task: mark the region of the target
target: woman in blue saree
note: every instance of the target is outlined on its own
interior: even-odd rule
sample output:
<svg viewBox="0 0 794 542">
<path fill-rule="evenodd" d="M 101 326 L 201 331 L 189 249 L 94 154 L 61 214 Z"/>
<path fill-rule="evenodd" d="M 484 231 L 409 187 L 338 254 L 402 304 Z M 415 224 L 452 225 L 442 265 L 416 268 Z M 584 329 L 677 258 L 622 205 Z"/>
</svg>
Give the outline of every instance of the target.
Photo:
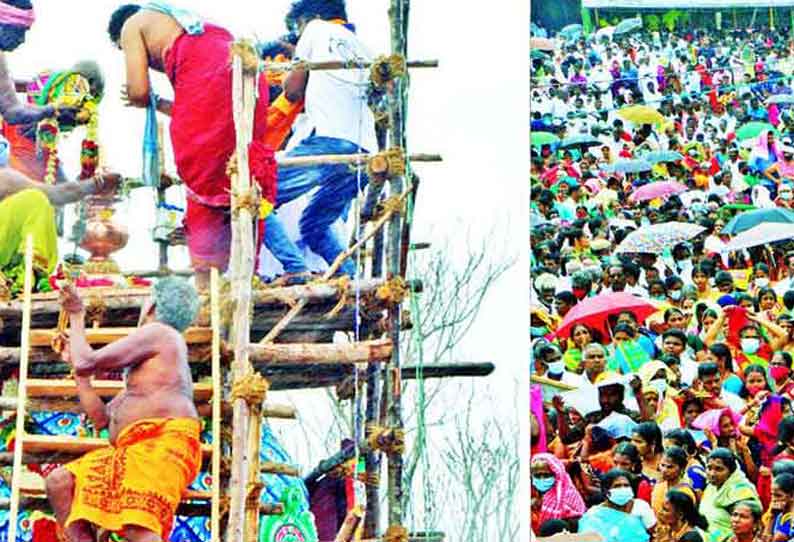
<svg viewBox="0 0 794 542">
<path fill-rule="evenodd" d="M 603 538 L 604 542 L 649 542 L 650 538 L 648 527 L 655 525 L 655 517 L 647 503 L 634 498 L 634 492 L 631 481 L 631 474 L 620 469 L 612 469 L 603 477 L 602 486 L 606 499 L 603 503 L 588 510 L 581 518 L 579 524 L 579 533 L 597 533 Z"/>
</svg>

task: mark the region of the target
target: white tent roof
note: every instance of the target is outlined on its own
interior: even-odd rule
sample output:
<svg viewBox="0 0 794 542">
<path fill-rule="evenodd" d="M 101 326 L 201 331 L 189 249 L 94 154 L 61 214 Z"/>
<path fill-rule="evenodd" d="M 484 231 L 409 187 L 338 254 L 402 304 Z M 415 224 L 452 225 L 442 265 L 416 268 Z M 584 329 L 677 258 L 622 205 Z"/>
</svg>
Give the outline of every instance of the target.
<svg viewBox="0 0 794 542">
<path fill-rule="evenodd" d="M 632 9 L 685 9 L 689 8 L 704 9 L 755 8 L 778 7 L 794 7 L 794 0 L 673 0 L 582 0 L 582 7 L 587 8 Z"/>
</svg>

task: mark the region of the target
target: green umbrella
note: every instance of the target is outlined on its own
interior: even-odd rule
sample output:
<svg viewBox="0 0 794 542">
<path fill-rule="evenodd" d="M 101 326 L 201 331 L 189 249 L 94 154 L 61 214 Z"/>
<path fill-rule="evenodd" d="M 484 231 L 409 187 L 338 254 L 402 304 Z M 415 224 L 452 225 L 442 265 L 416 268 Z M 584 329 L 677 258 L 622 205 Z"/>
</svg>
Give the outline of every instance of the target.
<svg viewBox="0 0 794 542">
<path fill-rule="evenodd" d="M 736 130 L 736 138 L 740 141 L 758 137 L 764 130 L 769 130 L 779 136 L 779 133 L 775 127 L 768 123 L 755 121 L 746 123 Z"/>
<path fill-rule="evenodd" d="M 535 146 L 552 145 L 559 142 L 559 138 L 552 133 L 543 131 L 533 131 L 530 135 L 531 146 Z"/>
</svg>

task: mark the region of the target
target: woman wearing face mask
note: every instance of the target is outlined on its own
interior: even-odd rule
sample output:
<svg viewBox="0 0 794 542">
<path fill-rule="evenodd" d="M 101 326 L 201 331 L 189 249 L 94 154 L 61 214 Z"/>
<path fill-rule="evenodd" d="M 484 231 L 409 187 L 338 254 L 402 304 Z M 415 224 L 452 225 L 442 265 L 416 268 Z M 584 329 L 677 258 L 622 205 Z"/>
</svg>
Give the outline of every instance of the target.
<svg viewBox="0 0 794 542">
<path fill-rule="evenodd" d="M 792 363 L 792 357 L 789 352 L 781 351 L 776 351 L 769 363 L 769 374 L 774 384 L 776 393 L 785 397 L 791 399 L 794 392 L 794 380 L 791 373 Z"/>
<path fill-rule="evenodd" d="M 653 481 L 642 472 L 642 459 L 635 445 L 630 442 L 622 442 L 615 447 L 612 453 L 612 463 L 610 467 L 618 468 L 624 470 L 633 474 L 636 489 L 635 493 L 637 498 L 650 503 L 653 485 Z"/>
<path fill-rule="evenodd" d="M 658 469 L 663 452 L 662 437 L 662 433 L 658 425 L 654 422 L 642 422 L 634 430 L 631 437 L 631 441 L 637 449 L 642 459 L 642 473 L 652 480 L 657 481 L 661 479 L 661 475 Z"/>
<path fill-rule="evenodd" d="M 556 519 L 568 520 L 571 524 L 573 531 L 577 519 L 584 513 L 586 509 L 583 499 L 576 489 L 562 462 L 552 454 L 542 453 L 532 456 L 531 470 L 532 488 L 532 525 L 533 531 L 537 532 L 538 527 L 547 520 Z"/>
<path fill-rule="evenodd" d="M 741 371 L 749 364 L 767 365 L 774 351 L 782 349 L 788 342 L 788 333 L 778 325 L 762 317 L 747 312 L 747 319 L 752 323 L 742 327 L 739 332 L 741 351 L 735 356 Z M 769 341 L 760 332 L 761 327 L 766 331 Z"/>
<path fill-rule="evenodd" d="M 753 267 L 752 276 L 752 282 L 749 288 L 749 292 L 752 296 L 757 297 L 758 291 L 763 288 L 767 288 L 770 282 L 769 277 L 769 269 L 767 265 L 763 263 L 758 263 Z"/>
<path fill-rule="evenodd" d="M 635 498 L 632 483 L 632 474 L 620 469 L 613 469 L 604 475 L 602 482 L 602 489 L 605 499 L 603 503 L 588 510 L 581 519 L 579 523 L 579 534 L 595 533 L 601 536 L 605 542 L 648 542 L 650 538 L 649 531 L 656 525 L 656 519 L 649 505 L 643 501 Z"/>
<path fill-rule="evenodd" d="M 662 361 L 651 361 L 642 366 L 638 374 L 643 384 L 643 391 L 649 410 L 659 427 L 664 431 L 680 427 L 680 418 L 677 404 L 668 392 L 668 381 L 673 380 L 675 375 Z"/>
<path fill-rule="evenodd" d="M 781 183 L 778 188 L 777 198 L 773 201 L 776 205 L 776 206 L 789 209 L 794 208 L 794 191 L 792 188 L 791 184 Z"/>
<path fill-rule="evenodd" d="M 705 518 L 698 512 L 696 496 L 688 486 L 679 486 L 668 491 L 664 497 L 661 510 L 657 513 L 658 521 L 654 538 L 655 542 L 683 542 L 692 539 L 706 540 L 705 533 L 708 529 L 708 524 Z"/>
<path fill-rule="evenodd" d="M 708 533 L 709 539 L 715 542 L 723 542 L 728 540 L 732 537 L 731 512 L 736 503 L 747 500 L 752 501 L 760 508 L 760 502 L 755 489 L 738 466 L 735 457 L 731 451 L 725 448 L 718 448 L 709 455 L 707 462 L 707 473 L 708 483 L 702 497 L 699 508 L 700 513 L 708 520 Z"/>
</svg>

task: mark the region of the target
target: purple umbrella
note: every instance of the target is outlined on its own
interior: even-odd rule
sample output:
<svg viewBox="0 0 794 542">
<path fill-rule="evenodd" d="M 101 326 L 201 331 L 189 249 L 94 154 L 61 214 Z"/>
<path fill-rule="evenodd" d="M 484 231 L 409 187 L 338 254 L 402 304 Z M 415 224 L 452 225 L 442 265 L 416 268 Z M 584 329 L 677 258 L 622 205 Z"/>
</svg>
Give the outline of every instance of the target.
<svg viewBox="0 0 794 542">
<path fill-rule="evenodd" d="M 686 186 L 680 183 L 673 181 L 660 181 L 647 184 L 639 188 L 631 194 L 630 199 L 634 201 L 643 201 L 652 200 L 658 198 L 666 198 L 672 195 L 681 193 L 688 190 Z"/>
</svg>

